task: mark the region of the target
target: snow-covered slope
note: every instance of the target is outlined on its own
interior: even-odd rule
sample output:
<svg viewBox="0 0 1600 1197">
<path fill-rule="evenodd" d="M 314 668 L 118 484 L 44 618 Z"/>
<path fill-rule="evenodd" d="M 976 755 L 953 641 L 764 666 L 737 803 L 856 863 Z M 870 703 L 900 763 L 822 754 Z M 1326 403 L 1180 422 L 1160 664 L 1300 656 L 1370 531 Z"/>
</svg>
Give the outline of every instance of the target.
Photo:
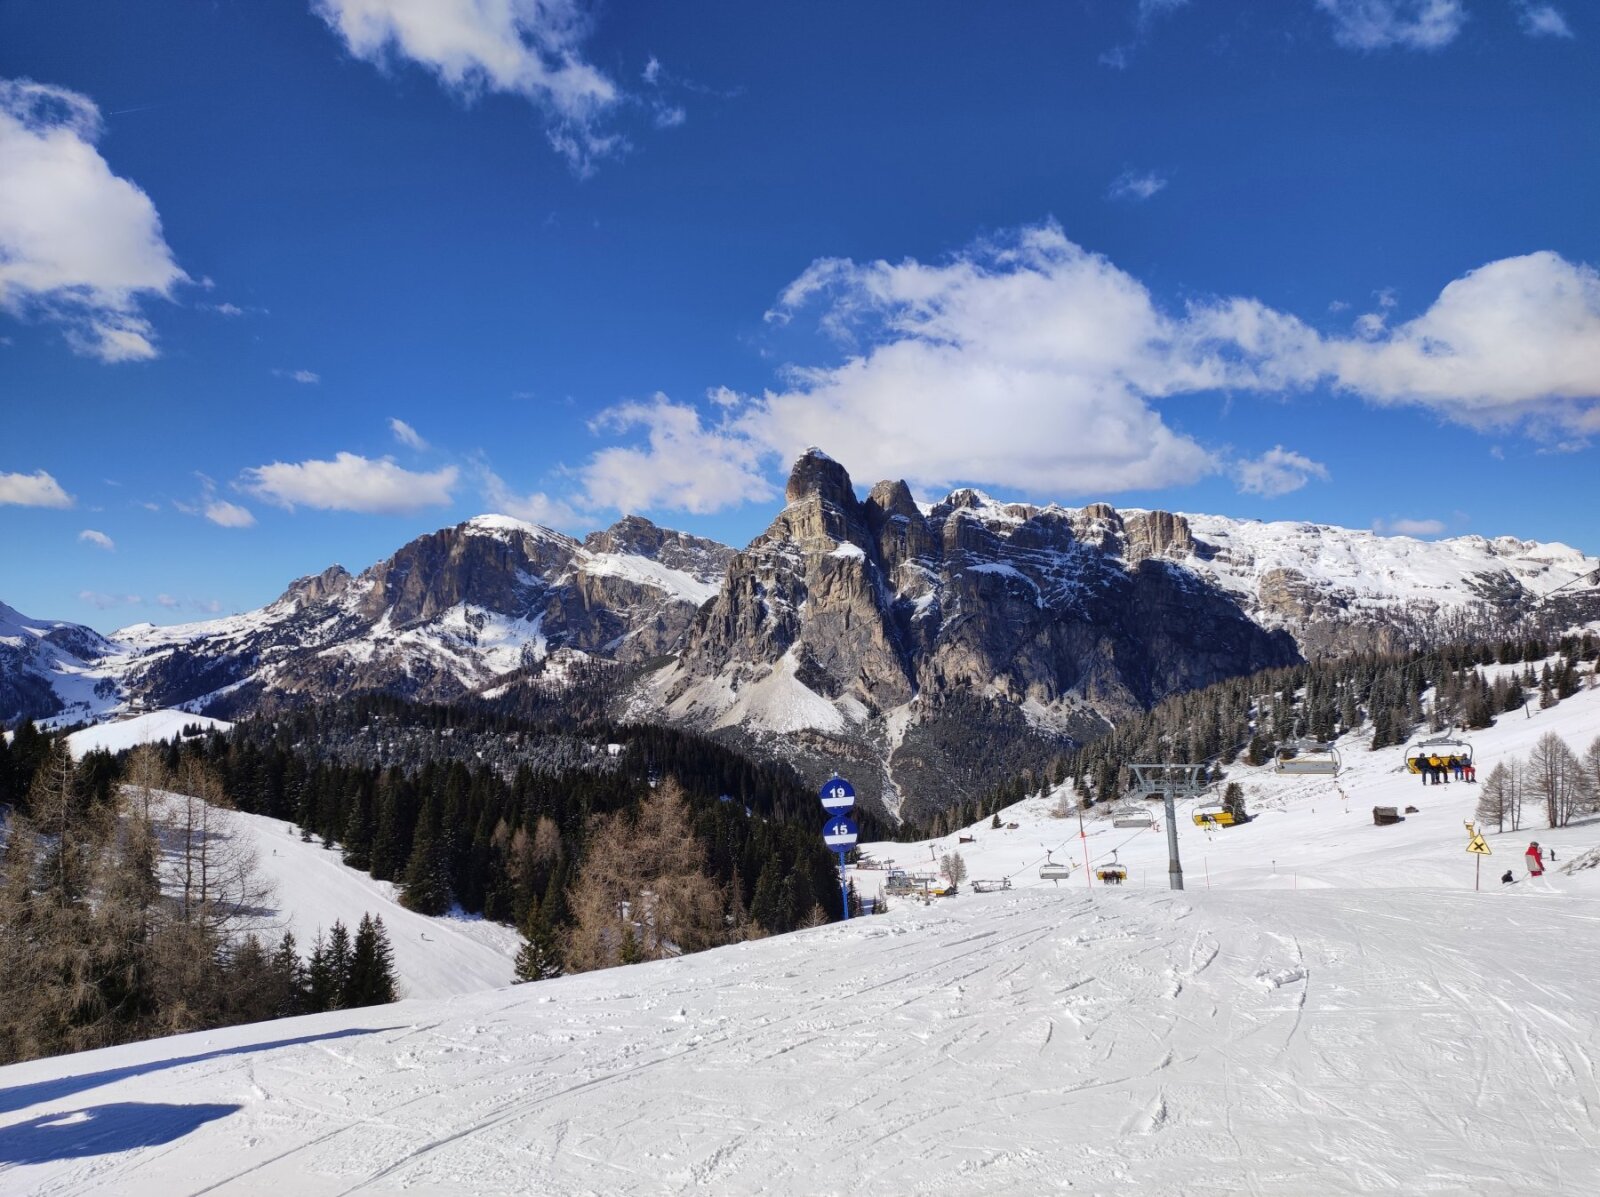
<svg viewBox="0 0 1600 1197">
<path fill-rule="evenodd" d="M 523 1194 L 831 1193 L 1020 1194 L 1590 1193 L 1600 1189 L 1594 1044 L 1600 1032 L 1600 941 L 1589 931 L 1600 910 L 1595 898 L 1416 891 L 1010 893 L 917 908 L 682 959 L 438 1002 L 414 1002 L 184 1037 L 0 1069 L 0 1192 L 20 1194 L 380 1193 Z"/>
<path fill-rule="evenodd" d="M 1068 860 L 1079 847 L 1076 820 L 1052 820 L 1041 798 L 1005 812 L 1020 828 L 930 846 L 964 851 L 974 877 L 1011 872 L 1016 889 L 924 904 L 900 899 L 886 914 L 671 961 L 464 996 L 226 1030 L 0 1068 L 0 1192 L 22 1194 L 376 1193 L 760 1193 L 1095 1194 L 1591 1193 L 1599 1190 L 1600 868 L 1499 885 L 1530 837 L 1557 848 L 1557 867 L 1600 844 L 1600 824 L 1490 836 L 1484 893 L 1474 893 L 1464 827 L 1479 786 L 1427 786 L 1399 769 L 1399 749 L 1370 754 L 1348 743 L 1340 782 L 1246 773 L 1255 822 L 1211 835 L 1181 823 L 1188 892 L 1165 889 L 1165 837 L 1089 823 L 1090 855 L 1131 865 L 1128 887 L 1039 884 L 1036 866 L 1047 845 Z M 1579 750 L 1600 732 L 1600 690 L 1472 735 L 1482 772 L 1554 730 Z M 263 823 L 260 841 L 295 853 L 283 881 L 310 890 L 329 855 Z M 1410 800 L 1421 809 L 1396 827 L 1373 827 L 1369 808 Z M 926 845 L 876 846 L 915 867 Z"/>
<path fill-rule="evenodd" d="M 207 730 L 227 731 L 233 726 L 228 722 L 179 710 L 167 709 L 94 725 L 69 734 L 66 741 L 74 759 L 94 750 L 103 750 L 114 754 L 141 744 L 171 741 L 174 737 L 181 736 L 185 728 L 197 726 Z"/>
<path fill-rule="evenodd" d="M 1403 766 L 1403 747 L 1369 751 L 1370 732 L 1355 734 L 1338 743 L 1343 769 L 1338 778 L 1276 774 L 1270 766 L 1229 765 L 1228 779 L 1243 784 L 1251 823 L 1211 831 L 1193 824 L 1194 801 L 1178 803 L 1179 850 L 1187 889 L 1474 888 L 1475 871 L 1463 822 L 1474 819 L 1483 781 L 1496 762 L 1527 757 L 1540 737 L 1553 731 L 1580 755 L 1600 734 L 1600 689 L 1590 687 L 1552 707 L 1501 715 L 1494 727 L 1465 734 L 1475 753 L 1479 782 L 1425 786 Z M 1157 825 L 1145 830 L 1115 827 L 1108 809 L 1094 809 L 1084 821 L 1082 838 L 1077 816 L 1054 813 L 1071 803 L 1070 783 L 1060 791 L 1032 798 L 1000 812 L 1001 821 L 1018 827 L 994 829 L 988 819 L 948 837 L 915 843 L 872 842 L 861 847 L 874 861 L 921 873 L 935 872 L 937 858 L 959 851 L 972 879 L 1007 880 L 1018 889 L 1094 886 L 1087 874 L 1113 862 L 1129 870 L 1125 888 L 1168 887 L 1168 840 L 1159 802 L 1148 805 Z M 1483 859 L 1483 884 L 1494 889 L 1507 866 L 1525 879 L 1522 856 L 1530 838 L 1558 851 L 1557 864 L 1600 842 L 1600 821 L 1547 830 L 1541 812 L 1529 803 L 1521 831 L 1482 828 L 1495 855 Z M 1530 886 L 1546 892 L 1600 893 L 1600 877 L 1571 877 L 1552 871 Z M 1398 825 L 1374 826 L 1373 806 L 1418 807 Z M 854 870 L 858 890 L 868 897 L 881 891 L 885 869 Z M 1041 881 L 1037 870 L 1047 859 L 1074 866 L 1071 881 Z"/>
<path fill-rule="evenodd" d="M 353 931 L 365 912 L 382 918 L 389 935 L 402 994 L 416 998 L 442 998 L 507 985 L 513 980 L 513 962 L 522 939 L 513 929 L 483 919 L 464 916 L 436 918 L 410 911 L 398 903 L 396 887 L 342 864 L 338 851 L 302 841 L 292 823 L 230 811 L 226 816 L 231 830 L 254 849 L 260 876 L 272 883 L 274 910 L 260 921 L 259 930 L 264 938 L 274 939 L 289 929 L 305 955 L 319 931 L 326 932 L 337 919 Z"/>
</svg>

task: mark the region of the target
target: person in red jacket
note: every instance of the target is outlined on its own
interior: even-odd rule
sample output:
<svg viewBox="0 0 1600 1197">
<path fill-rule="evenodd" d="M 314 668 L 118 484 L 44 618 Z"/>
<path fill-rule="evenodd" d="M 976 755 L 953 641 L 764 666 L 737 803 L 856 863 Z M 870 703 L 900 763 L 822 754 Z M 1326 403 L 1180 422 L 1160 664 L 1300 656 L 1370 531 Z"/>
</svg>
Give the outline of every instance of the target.
<svg viewBox="0 0 1600 1197">
<path fill-rule="evenodd" d="M 1531 841 L 1525 855 L 1525 859 L 1530 876 L 1535 877 L 1541 876 L 1544 870 L 1542 855 L 1537 841 Z"/>
</svg>

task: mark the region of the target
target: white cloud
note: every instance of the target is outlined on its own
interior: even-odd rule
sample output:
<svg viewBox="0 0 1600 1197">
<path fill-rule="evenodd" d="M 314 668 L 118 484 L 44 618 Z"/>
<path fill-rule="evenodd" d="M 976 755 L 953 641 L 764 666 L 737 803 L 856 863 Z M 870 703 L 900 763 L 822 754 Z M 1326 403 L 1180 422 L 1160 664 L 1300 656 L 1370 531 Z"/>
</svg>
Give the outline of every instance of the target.
<svg viewBox="0 0 1600 1197">
<path fill-rule="evenodd" d="M 397 418 L 391 418 L 389 422 L 391 431 L 397 441 L 415 450 L 422 451 L 429 449 L 428 442 L 418 434 L 414 428 L 404 421 Z"/>
<path fill-rule="evenodd" d="M 1396 47 L 1419 50 L 1437 50 L 1453 41 L 1468 17 L 1460 0 L 1315 0 L 1315 4 L 1332 18 L 1334 39 L 1340 46 L 1360 50 L 1375 50 Z"/>
<path fill-rule="evenodd" d="M 19 79 L 0 81 L 0 307 L 17 314 L 35 313 L 62 325 L 73 351 L 110 363 L 155 358 L 154 328 L 138 309 L 143 297 L 169 297 L 175 285 L 187 280 L 163 238 L 159 217 L 149 196 L 128 180 L 117 177 L 93 145 L 101 132 L 100 110 L 86 96 L 61 88 Z"/>
<path fill-rule="evenodd" d="M 105 551 L 115 551 L 115 545 L 113 539 L 105 533 L 91 529 L 85 529 L 79 533 L 77 539 L 81 542 L 91 544 Z"/>
<path fill-rule="evenodd" d="M 1167 422 L 1173 399 L 1216 390 L 1280 395 L 1324 385 L 1373 403 L 1423 406 L 1449 420 L 1477 428 L 1518 427 L 1546 442 L 1570 444 L 1600 430 L 1600 282 L 1592 269 L 1546 253 L 1492 262 L 1450 283 L 1422 314 L 1406 322 L 1380 297 L 1382 316 L 1346 337 L 1325 335 L 1296 317 L 1247 298 L 1220 297 L 1165 311 L 1138 280 L 1046 223 L 982 241 L 939 263 L 819 260 L 785 288 L 767 319 L 779 327 L 809 316 L 844 349 L 842 362 L 787 369 L 785 387 L 729 405 L 727 390 L 707 392 L 716 420 L 662 398 L 615 408 L 595 428 L 612 434 L 646 429 L 645 443 L 604 448 L 577 472 L 590 505 L 707 512 L 767 495 L 766 471 L 814 444 L 829 450 L 862 479 L 903 478 L 923 492 L 971 482 L 1050 499 L 1177 486 L 1230 468 L 1241 487 L 1256 494 L 1283 494 L 1327 475 L 1324 465 L 1280 447 L 1251 462 L 1234 462 Z"/>
<path fill-rule="evenodd" d="M 1437 535 L 1445 531 L 1446 525 L 1443 521 L 1436 519 L 1419 519 L 1398 517 L 1386 520 L 1381 519 L 1374 521 L 1373 530 L 1381 534 L 1413 536 L 1420 537 Z"/>
<path fill-rule="evenodd" d="M 130 594 L 122 595 L 108 594 L 87 590 L 78 592 L 78 600 L 102 610 L 123 606 L 136 606 L 141 604 L 142 600 L 138 595 Z"/>
<path fill-rule="evenodd" d="M 1368 339 L 1327 343 L 1328 368 L 1339 385 L 1377 403 L 1405 403 L 1426 406 L 1457 422 L 1480 428 L 1526 423 L 1582 433 L 1600 432 L 1600 272 L 1547 251 L 1491 262 L 1449 283 L 1430 307 L 1419 316 Z"/>
<path fill-rule="evenodd" d="M 1241 493 L 1257 494 L 1269 498 L 1278 497 L 1300 489 L 1312 478 L 1328 480 L 1329 472 L 1326 466 L 1279 445 L 1253 460 L 1240 460 L 1234 464 L 1234 476 Z"/>
<path fill-rule="evenodd" d="M 479 466 L 479 479 L 484 499 L 492 511 L 519 519 L 551 527 L 574 527 L 582 522 L 582 518 L 569 503 L 538 491 L 524 495 L 515 492 L 495 473 L 486 466 Z"/>
<path fill-rule="evenodd" d="M 1140 202 L 1148 200 L 1167 186 L 1168 180 L 1152 171 L 1140 172 L 1130 170 L 1125 172 L 1112 182 L 1107 193 L 1108 198 L 1116 200 L 1129 200 Z"/>
<path fill-rule="evenodd" d="M 402 514 L 448 504 L 459 473 L 454 465 L 429 473 L 404 470 L 387 457 L 376 460 L 342 451 L 332 461 L 312 460 L 299 463 L 277 462 L 244 471 L 241 487 L 274 504 L 290 509 L 298 505 L 321 509 L 377 514 Z"/>
<path fill-rule="evenodd" d="M 203 513 L 206 519 L 213 523 L 226 528 L 244 528 L 253 526 L 256 522 L 255 517 L 247 508 L 227 501 L 208 497 L 203 507 Z"/>
<path fill-rule="evenodd" d="M 314 385 L 320 383 L 322 377 L 318 373 L 304 369 L 289 370 L 283 369 L 275 369 L 271 372 L 276 376 L 289 379 L 294 382 L 305 385 Z"/>
<path fill-rule="evenodd" d="M 657 395 L 651 402 L 623 404 L 603 412 L 592 425 L 596 431 L 626 432 L 639 427 L 647 431 L 647 447 L 610 447 L 597 452 L 580 472 L 588 505 L 634 512 L 665 508 L 704 514 L 747 501 L 769 499 L 777 490 L 761 473 L 759 461 L 768 452 L 765 446 L 726 425 L 706 429 L 695 407 L 670 403 L 665 396 Z"/>
<path fill-rule="evenodd" d="M 1572 38 L 1574 34 L 1560 11 L 1550 4 L 1521 3 L 1519 7 L 1521 24 L 1524 31 L 1529 37 L 1543 37 Z"/>
<path fill-rule="evenodd" d="M 600 121 L 622 98 L 614 82 L 580 55 L 591 24 L 580 0 L 312 0 L 313 10 L 336 32 L 354 56 L 383 66 L 399 58 L 423 65 L 454 93 L 469 98 L 487 92 L 518 95 L 534 103 L 546 114 L 548 140 L 579 175 L 590 173 L 597 161 L 626 147 L 624 139 L 600 131 Z"/>
<path fill-rule="evenodd" d="M 13 505 L 56 508 L 71 508 L 75 501 L 50 474 L 41 469 L 30 475 L 19 473 L 0 473 L 0 505 Z"/>
</svg>

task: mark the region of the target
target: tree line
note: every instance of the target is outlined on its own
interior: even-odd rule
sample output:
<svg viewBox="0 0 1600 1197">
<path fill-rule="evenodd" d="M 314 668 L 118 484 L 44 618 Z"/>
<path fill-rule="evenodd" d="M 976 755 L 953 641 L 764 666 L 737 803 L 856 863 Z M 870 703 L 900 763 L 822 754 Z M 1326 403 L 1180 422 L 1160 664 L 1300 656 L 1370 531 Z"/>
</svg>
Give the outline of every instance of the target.
<svg viewBox="0 0 1600 1197">
<path fill-rule="evenodd" d="M 257 873 L 254 856 L 228 823 L 228 797 L 219 776 L 199 757 L 181 757 L 171 770 L 164 749 L 140 748 L 118 763 L 101 752 L 75 764 L 62 736 L 22 736 L 26 759 L 8 754 L 8 786 L 25 770 L 27 786 L 4 810 L 4 849 L 0 856 L 0 1063 L 239 1023 L 393 1000 L 395 987 L 389 944 L 380 919 L 365 916 L 354 938 L 338 923 L 304 961 L 287 932 L 270 952 L 256 930 L 268 920 L 272 895 Z"/>
</svg>

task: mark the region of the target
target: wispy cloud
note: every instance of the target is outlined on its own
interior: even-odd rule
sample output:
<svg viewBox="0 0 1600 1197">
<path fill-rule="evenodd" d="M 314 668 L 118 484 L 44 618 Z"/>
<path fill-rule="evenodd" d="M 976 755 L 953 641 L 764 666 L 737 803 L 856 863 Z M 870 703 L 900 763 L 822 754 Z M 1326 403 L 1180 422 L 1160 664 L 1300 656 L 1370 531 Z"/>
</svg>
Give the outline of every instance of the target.
<svg viewBox="0 0 1600 1197">
<path fill-rule="evenodd" d="M 91 529 L 85 529 L 79 533 L 77 538 L 80 542 L 87 543 L 106 551 L 115 551 L 115 544 L 112 538 L 103 532 Z"/>
<path fill-rule="evenodd" d="M 156 358 L 154 326 L 142 315 L 139 302 L 149 297 L 168 297 L 186 278 L 165 242 L 156 209 L 146 193 L 116 174 L 94 146 L 102 130 L 100 111 L 89 98 L 77 92 L 24 79 L 0 80 L 0 310 L 35 313 L 61 326 L 73 351 L 111 364 Z"/>
<path fill-rule="evenodd" d="M 1326 481 L 1330 475 L 1326 466 L 1280 445 L 1252 460 L 1240 460 L 1234 464 L 1234 476 L 1240 493 L 1255 494 L 1269 498 L 1278 497 L 1301 489 L 1313 478 Z"/>
<path fill-rule="evenodd" d="M 79 600 L 100 610 L 105 610 L 123 606 L 136 606 L 142 603 L 141 596 L 134 594 L 109 594 L 84 589 L 78 593 Z"/>
<path fill-rule="evenodd" d="M 278 377 L 286 378 L 296 383 L 306 385 L 314 385 L 321 382 L 321 376 L 316 372 L 304 369 L 275 369 L 271 372 Z"/>
<path fill-rule="evenodd" d="M 1529 37 L 1548 37 L 1571 39 L 1574 35 L 1563 14 L 1551 4 L 1536 4 L 1524 1 L 1518 4 L 1520 24 Z"/>
<path fill-rule="evenodd" d="M 296 463 L 277 462 L 245 470 L 239 487 L 267 501 L 291 510 L 297 506 L 372 514 L 408 514 L 432 506 L 448 505 L 459 473 L 454 465 L 430 473 L 405 470 L 388 457 L 375 460 L 347 452 L 338 452 L 333 460 L 312 460 Z"/>
<path fill-rule="evenodd" d="M 41 469 L 32 474 L 12 473 L 0 473 L 0 505 L 14 505 L 65 509 L 74 506 L 75 499 L 65 491 L 53 476 Z"/>
<path fill-rule="evenodd" d="M 1374 521 L 1373 530 L 1380 534 L 1422 537 L 1439 535 L 1446 530 L 1446 524 L 1443 520 L 1428 518 L 1416 518 L 1395 517 L 1388 519 L 1379 519 Z"/>
<path fill-rule="evenodd" d="M 429 447 L 428 443 L 409 423 L 397 418 L 390 418 L 389 425 L 392 433 L 396 440 L 410 448 L 419 451 L 426 451 Z"/>
<path fill-rule="evenodd" d="M 489 511 L 555 528 L 571 528 L 580 525 L 584 519 L 570 503 L 542 492 L 517 493 L 486 464 L 480 462 L 477 468 L 477 475 L 483 497 Z"/>
<path fill-rule="evenodd" d="M 604 128 L 605 120 L 625 97 L 615 83 L 582 55 L 592 22 L 577 0 L 314 0 L 311 5 L 355 57 L 383 66 L 398 61 L 414 62 L 432 72 L 448 90 L 468 100 L 484 93 L 511 94 L 530 100 L 544 115 L 547 139 L 579 176 L 590 174 L 600 160 L 627 149 L 626 139 Z"/>
<path fill-rule="evenodd" d="M 1335 43 L 1347 48 L 1368 51 L 1395 48 L 1418 50 L 1438 50 L 1454 41 L 1468 18 L 1461 0 L 1315 0 L 1316 5 L 1331 18 Z"/>
<path fill-rule="evenodd" d="M 1108 199 L 1140 202 L 1147 201 L 1168 185 L 1167 179 L 1153 171 L 1140 171 L 1128 170 L 1119 175 L 1109 186 L 1107 193 Z"/>
<path fill-rule="evenodd" d="M 246 508 L 223 499 L 211 498 L 206 501 L 203 507 L 203 514 L 206 519 L 213 523 L 226 528 L 245 528 L 253 526 L 256 522 L 254 515 Z"/>
</svg>

